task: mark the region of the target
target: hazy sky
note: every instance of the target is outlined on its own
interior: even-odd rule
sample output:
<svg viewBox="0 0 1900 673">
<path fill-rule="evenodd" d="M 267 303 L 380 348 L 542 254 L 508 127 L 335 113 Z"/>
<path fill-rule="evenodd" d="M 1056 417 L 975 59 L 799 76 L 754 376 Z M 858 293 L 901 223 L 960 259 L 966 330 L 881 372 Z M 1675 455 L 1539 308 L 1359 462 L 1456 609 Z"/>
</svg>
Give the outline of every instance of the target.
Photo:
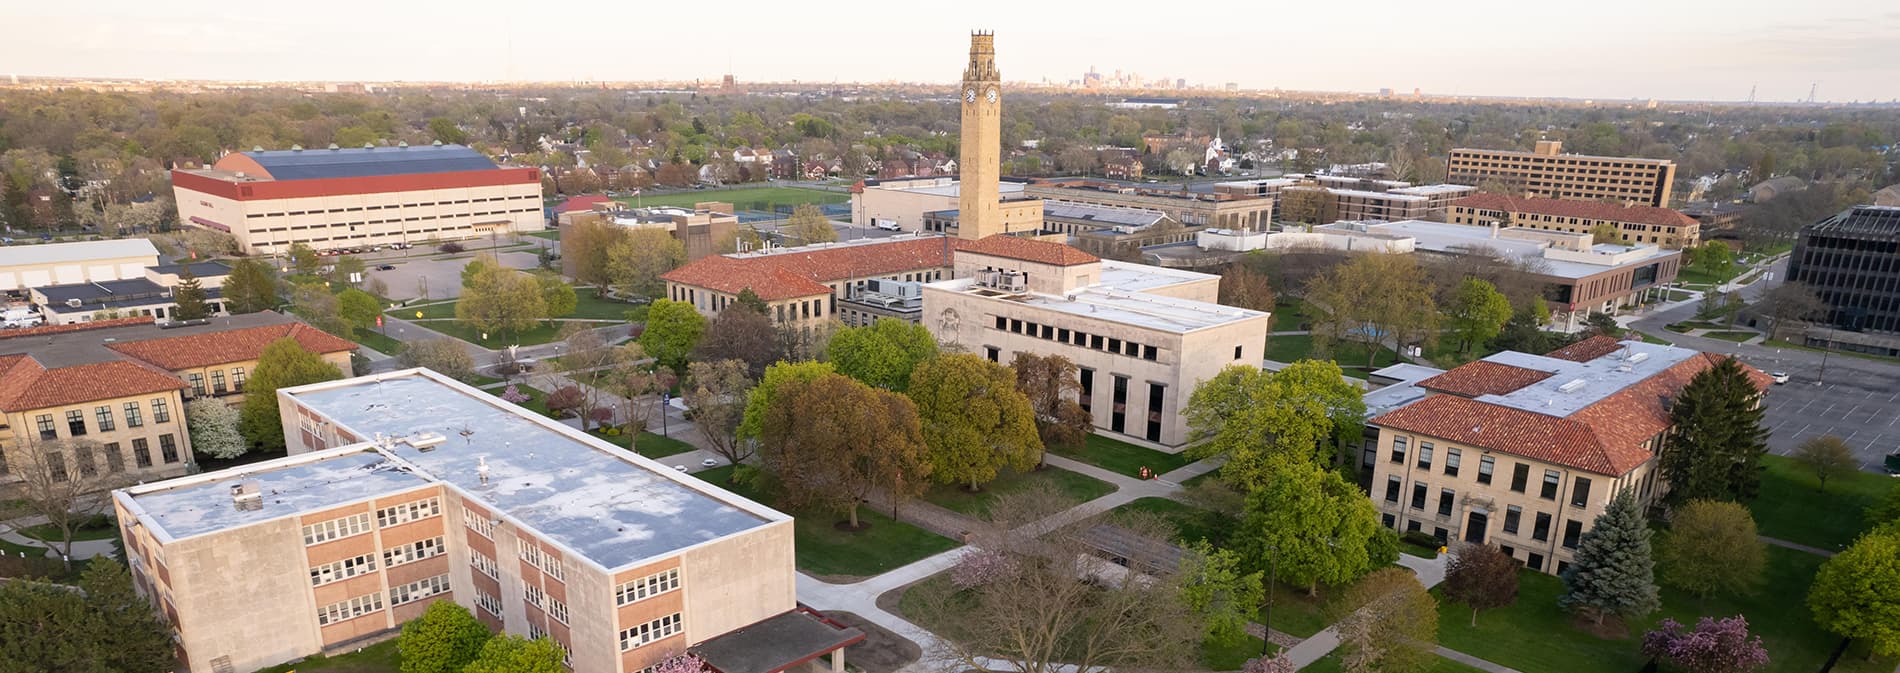
<svg viewBox="0 0 1900 673">
<path fill-rule="evenodd" d="M 743 80 L 950 82 L 959 77 L 969 28 L 995 30 L 1005 79 L 1067 81 L 1095 68 L 1257 88 L 1410 92 L 1622 98 L 1742 100 L 1756 84 L 1760 101 L 1805 99 L 1814 81 L 1824 101 L 1900 99 L 1900 4 L 1892 0 L 1763 0 L 1419 1 L 1415 0 L 1130 2 L 968 1 L 672 2 L 653 0 L 571 0 L 566 2 L 367 0 L 233 2 L 197 0 L 6 0 L 0 4 L 0 74 L 270 80 L 576 80 L 715 79 L 729 70 Z"/>
</svg>

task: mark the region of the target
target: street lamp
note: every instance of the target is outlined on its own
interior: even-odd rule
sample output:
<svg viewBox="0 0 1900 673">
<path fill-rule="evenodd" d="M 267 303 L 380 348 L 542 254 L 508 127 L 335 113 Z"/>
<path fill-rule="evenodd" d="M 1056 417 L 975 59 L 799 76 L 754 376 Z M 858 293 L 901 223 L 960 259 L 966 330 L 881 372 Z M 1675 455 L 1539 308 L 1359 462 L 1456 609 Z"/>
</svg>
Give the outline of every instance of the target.
<svg viewBox="0 0 1900 673">
<path fill-rule="evenodd" d="M 1262 613 L 1263 641 L 1262 658 L 1271 655 L 1273 646 L 1271 638 L 1271 613 L 1275 600 L 1275 592 L 1277 588 L 1277 546 L 1269 545 L 1267 549 L 1269 566 L 1269 579 L 1266 589 L 1267 602 Z"/>
</svg>

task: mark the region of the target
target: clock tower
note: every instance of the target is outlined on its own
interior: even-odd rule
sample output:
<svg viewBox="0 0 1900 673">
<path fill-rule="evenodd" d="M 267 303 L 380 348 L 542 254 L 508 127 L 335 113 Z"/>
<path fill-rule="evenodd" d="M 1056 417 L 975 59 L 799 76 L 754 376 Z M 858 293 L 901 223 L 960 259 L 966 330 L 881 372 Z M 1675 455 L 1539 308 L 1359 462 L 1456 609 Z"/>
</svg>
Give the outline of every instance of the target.
<svg viewBox="0 0 1900 673">
<path fill-rule="evenodd" d="M 969 58 L 960 89 L 961 119 L 959 170 L 960 185 L 958 226 L 960 238 L 977 239 L 1007 231 L 1001 210 L 998 182 L 1000 174 L 1000 75 L 996 67 L 993 32 L 977 31 L 971 35 Z"/>
</svg>

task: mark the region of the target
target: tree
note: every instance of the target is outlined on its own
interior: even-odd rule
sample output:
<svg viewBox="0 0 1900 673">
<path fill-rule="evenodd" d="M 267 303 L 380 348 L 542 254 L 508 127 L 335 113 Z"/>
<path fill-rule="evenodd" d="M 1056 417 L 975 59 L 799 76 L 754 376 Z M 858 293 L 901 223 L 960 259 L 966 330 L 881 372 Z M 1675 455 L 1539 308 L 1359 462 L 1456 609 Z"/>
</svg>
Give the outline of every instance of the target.
<svg viewBox="0 0 1900 673">
<path fill-rule="evenodd" d="M 565 673 L 567 669 L 563 664 L 566 654 L 558 643 L 546 636 L 530 640 L 511 634 L 503 633 L 489 638 L 481 647 L 477 656 L 462 669 L 463 673 Z"/>
<path fill-rule="evenodd" d="M 1279 206 L 1279 219 L 1283 222 L 1289 222 L 1305 224 L 1327 224 L 1337 219 L 1337 201 L 1328 190 L 1317 188 L 1305 188 L 1282 191 L 1282 200 Z"/>
<path fill-rule="evenodd" d="M 1624 330 L 1619 326 L 1612 315 L 1598 311 L 1589 313 L 1585 321 L 1590 334 L 1614 337 L 1620 336 Z"/>
<path fill-rule="evenodd" d="M 1870 528 L 1877 528 L 1893 524 L 1900 524 L 1900 484 L 1896 484 L 1888 489 L 1887 493 L 1880 501 L 1868 506 L 1865 512 L 1866 520 Z"/>
<path fill-rule="evenodd" d="M 95 671 L 122 673 L 166 673 L 177 668 L 170 631 L 148 602 L 134 591 L 130 576 L 122 564 L 104 561 L 89 564 L 82 573 L 77 587 L 24 579 L 0 583 L 0 670 L 9 673 L 77 673 Z"/>
<path fill-rule="evenodd" d="M 283 337 L 266 346 L 246 385 L 246 392 L 241 410 L 240 429 L 247 440 L 254 446 L 275 450 L 284 450 L 285 444 L 276 391 L 281 388 L 344 378 L 343 373 L 334 365 L 326 361 L 319 355 L 306 350 L 292 337 Z"/>
<path fill-rule="evenodd" d="M 712 450 L 734 465 L 745 463 L 755 452 L 755 443 L 740 439 L 737 435 L 739 426 L 744 418 L 748 394 L 754 385 L 745 361 L 734 359 L 694 361 L 688 365 L 688 374 L 682 394 L 689 410 L 690 419 L 706 439 Z"/>
<path fill-rule="evenodd" d="M 1678 395 L 1670 409 L 1672 425 L 1660 455 L 1660 469 L 1670 488 L 1667 497 L 1671 505 L 1699 499 L 1742 501 L 1752 499 L 1760 486 L 1760 458 L 1766 451 L 1767 430 L 1761 426 L 1764 411 L 1759 402 L 1762 393 L 1743 365 L 1733 358 L 1722 358 L 1715 364 L 1697 373 Z"/>
<path fill-rule="evenodd" d="M 1261 657 L 1250 659 L 1243 664 L 1242 673 L 1295 673 L 1298 669 L 1297 664 L 1291 659 L 1287 649 L 1283 649 L 1269 657 Z"/>
<path fill-rule="evenodd" d="M 563 280 L 560 275 L 549 271 L 538 271 L 532 275 L 538 285 L 545 310 L 545 316 L 550 319 L 562 317 L 572 314 L 578 306 L 578 297 L 575 288 Z"/>
<path fill-rule="evenodd" d="M 1660 608 L 1650 548 L 1651 534 L 1630 491 L 1626 490 L 1619 494 L 1593 522 L 1591 530 L 1584 533 L 1569 570 L 1561 575 L 1567 591 L 1560 599 L 1561 607 L 1590 616 L 1599 625 L 1606 616 L 1613 615 L 1629 620 L 1639 619 Z"/>
<path fill-rule="evenodd" d="M 1817 479 L 1820 491 L 1825 492 L 1828 480 L 1834 476 L 1853 473 L 1857 468 L 1859 462 L 1843 438 L 1832 435 L 1821 435 L 1807 440 L 1799 444 L 1793 457 L 1799 463 L 1814 473 Z"/>
<path fill-rule="evenodd" d="M 469 286 L 464 289 L 455 305 L 455 314 L 458 321 L 486 333 L 516 333 L 534 328 L 549 315 L 541 285 L 533 276 L 498 265 L 481 265 L 471 278 Z"/>
<path fill-rule="evenodd" d="M 611 423 L 615 415 L 613 410 L 602 405 L 602 390 L 621 375 L 619 369 L 642 358 L 644 352 L 635 344 L 617 348 L 609 344 L 604 333 L 584 323 L 569 323 L 561 332 L 566 353 L 558 362 L 558 366 L 568 379 L 576 383 L 581 397 L 576 410 L 582 421 L 582 429 L 587 430 L 593 425 Z"/>
<path fill-rule="evenodd" d="M 491 254 L 484 253 L 476 255 L 463 265 L 459 273 L 461 287 L 469 288 L 474 286 L 477 278 L 486 270 L 500 266 L 498 260 Z"/>
<path fill-rule="evenodd" d="M 404 343 L 398 355 L 398 360 L 402 367 L 422 367 L 465 382 L 471 381 L 475 375 L 475 363 L 464 341 L 448 337 L 441 337 L 408 342 Z"/>
<path fill-rule="evenodd" d="M 1888 526 L 1863 535 L 1852 545 L 1824 563 L 1816 575 L 1808 596 L 1808 604 L 1821 628 L 1842 636 L 1865 641 L 1870 647 L 1870 655 L 1891 656 L 1900 655 L 1900 562 L 1900 530 Z"/>
<path fill-rule="evenodd" d="M 291 311 L 305 322 L 325 332 L 346 338 L 352 336 L 350 323 L 342 317 L 339 297 L 318 282 L 305 282 L 295 286 L 291 292 Z"/>
<path fill-rule="evenodd" d="M 762 315 L 766 315 L 769 311 L 769 305 L 762 299 L 749 287 L 742 289 L 734 301 L 735 305 L 745 306 Z"/>
<path fill-rule="evenodd" d="M 274 272 L 264 260 L 254 259 L 239 259 L 232 264 L 231 271 L 221 289 L 228 308 L 233 314 L 246 314 L 275 308 L 279 303 L 277 285 Z"/>
<path fill-rule="evenodd" d="M 907 393 L 916 404 L 925 442 L 928 446 L 932 477 L 944 483 L 961 483 L 973 492 L 996 477 L 1000 469 L 1028 470 L 1038 464 L 1044 448 L 1036 431 L 1033 412 L 1026 397 L 1015 386 L 1015 374 L 1008 368 L 973 354 L 942 354 L 918 364 L 912 375 Z"/>
<path fill-rule="evenodd" d="M 1372 573 L 1347 591 L 1334 610 L 1339 613 L 1337 626 L 1342 650 L 1342 669 L 1349 673 L 1418 673 L 1433 667 L 1437 659 L 1438 606 L 1436 601 L 1407 569 L 1383 568 Z"/>
<path fill-rule="evenodd" d="M 1766 562 L 1766 545 L 1759 539 L 1755 522 L 1747 508 L 1732 502 L 1696 500 L 1677 507 L 1673 512 L 1657 558 L 1663 581 L 1705 599 L 1718 594 L 1736 595 L 1751 592 L 1762 580 Z"/>
<path fill-rule="evenodd" d="M 1626 242 L 1626 236 L 1620 227 L 1614 223 L 1606 222 L 1601 222 L 1591 228 L 1592 243 L 1600 243 L 1621 244 Z"/>
<path fill-rule="evenodd" d="M 491 633 L 468 609 L 448 600 L 431 602 L 422 615 L 404 624 L 398 641 L 401 673 L 462 673 L 484 648 L 484 644 L 491 638 Z"/>
<path fill-rule="evenodd" d="M 1082 391 L 1079 376 L 1079 366 L 1061 355 L 1039 355 L 1019 350 L 1011 365 L 1017 376 L 1017 385 L 1028 400 L 1035 415 L 1039 435 L 1046 447 L 1080 448 L 1084 443 L 1092 426 L 1092 419 L 1077 401 Z"/>
<path fill-rule="evenodd" d="M 1268 275 L 1256 270 L 1244 263 L 1229 264 L 1222 272 L 1219 287 L 1219 303 L 1226 305 L 1260 311 L 1271 311 L 1275 308 L 1276 296 Z"/>
<path fill-rule="evenodd" d="M 804 245 L 837 241 L 836 231 L 817 205 L 807 203 L 796 206 L 786 223 L 780 230 L 783 235 L 797 240 L 799 245 Z"/>
<path fill-rule="evenodd" d="M 1205 640 L 1219 645 L 1232 646 L 1245 642 L 1255 609 L 1264 602 L 1265 594 L 1261 571 L 1244 572 L 1242 560 L 1237 552 L 1229 549 L 1215 549 L 1204 539 L 1192 544 L 1181 564 L 1182 602 L 1202 620 Z"/>
<path fill-rule="evenodd" d="M 129 484 L 130 479 L 100 467 L 102 447 L 89 439 L 46 440 L 17 446 L 8 455 L 11 472 L 18 481 L 12 490 L 19 508 L 27 513 L 42 517 L 61 534 L 56 541 L 49 540 L 60 554 L 67 570 L 71 571 L 71 547 L 74 534 L 81 524 L 99 512 L 110 499 L 101 496 L 103 492 Z"/>
<path fill-rule="evenodd" d="M 359 289 L 349 288 L 337 294 L 338 311 L 340 318 L 354 330 L 368 330 L 375 326 L 376 317 L 381 313 L 381 305 L 375 297 Z"/>
<path fill-rule="evenodd" d="M 1686 673 L 1751 673 L 1765 668 L 1770 660 L 1761 638 L 1749 634 L 1745 616 L 1738 616 L 1717 620 L 1703 616 L 1692 631 L 1673 619 L 1666 618 L 1644 636 L 1642 650 L 1645 656 L 1668 663 L 1673 667 Z"/>
<path fill-rule="evenodd" d="M 428 128 L 434 139 L 446 144 L 466 144 L 468 135 L 460 129 L 451 118 L 437 116 L 428 121 Z"/>
<path fill-rule="evenodd" d="M 1317 594 L 1318 585 L 1340 586 L 1352 582 L 1372 569 L 1371 540 L 1383 531 L 1374 504 L 1336 472 L 1321 467 L 1311 461 L 1282 457 L 1271 460 L 1259 485 L 1247 496 L 1245 511 L 1235 535 L 1237 549 L 1260 569 L 1271 563 L 1278 577 L 1294 586 L 1306 586 L 1309 594 Z"/>
<path fill-rule="evenodd" d="M 692 304 L 659 298 L 650 305 L 644 330 L 637 341 L 649 356 L 653 357 L 658 363 L 676 372 L 684 371 L 687 357 L 696 347 L 706 331 L 706 320 Z"/>
<path fill-rule="evenodd" d="M 354 287 L 358 281 L 367 270 L 367 266 L 363 260 L 352 255 L 342 255 L 335 258 L 326 277 L 334 286 L 349 287 Z"/>
<path fill-rule="evenodd" d="M 1495 546 L 1482 544 L 1461 544 L 1455 550 L 1447 565 L 1443 587 L 1444 595 L 1448 600 L 1469 606 L 1472 610 L 1471 625 L 1475 628 L 1479 611 L 1506 607 L 1514 603 L 1518 594 L 1518 572 L 1521 564 Z"/>
<path fill-rule="evenodd" d="M 1830 306 L 1805 284 L 1798 282 L 1785 282 L 1763 293 L 1757 303 L 1756 310 L 1769 319 L 1768 333 L 1771 338 L 1779 338 L 1784 327 L 1789 323 L 1813 320 L 1827 316 Z"/>
<path fill-rule="evenodd" d="M 1308 283 L 1307 306 L 1315 313 L 1313 333 L 1316 347 L 1331 348 L 1338 341 L 1357 341 L 1366 349 L 1368 369 L 1372 366 L 1383 345 L 1389 341 L 1396 345 L 1430 342 L 1436 335 L 1438 312 L 1423 270 L 1410 255 L 1380 253 L 1356 256 L 1325 274 L 1315 277 Z"/>
<path fill-rule="evenodd" d="M 1691 262 L 1695 268 L 1706 274 L 1717 277 L 1726 277 L 1734 262 L 1734 256 L 1733 249 L 1723 242 L 1711 240 L 1691 250 Z"/>
<path fill-rule="evenodd" d="M 1189 398 L 1186 413 L 1187 426 L 1198 443 L 1190 445 L 1188 456 L 1198 459 L 1225 454 L 1227 462 L 1221 469 L 1222 479 L 1246 491 L 1263 485 L 1271 458 L 1281 457 L 1313 463 L 1329 453 L 1324 445 L 1344 428 L 1358 428 L 1365 414 L 1361 390 L 1345 381 L 1336 363 L 1320 360 L 1302 360 L 1274 373 L 1245 365 L 1231 365 L 1198 386 Z"/>
<path fill-rule="evenodd" d="M 217 399 L 192 400 L 186 404 L 186 418 L 193 451 L 201 455 L 219 459 L 228 459 L 238 457 L 247 451 L 249 446 L 239 428 L 240 414 L 237 409 Z"/>
<path fill-rule="evenodd" d="M 816 506 L 846 514 L 850 531 L 865 529 L 857 515 L 859 505 L 878 489 L 897 502 L 920 495 L 928 487 L 923 433 L 914 403 L 900 394 L 878 390 L 841 374 L 829 374 L 808 382 L 794 382 L 780 388 L 762 423 L 759 451 L 767 470 L 775 476 L 784 494 L 784 503 L 791 507 Z"/>
<path fill-rule="evenodd" d="M 807 383 L 837 372 L 832 364 L 813 361 L 779 362 L 768 367 L 758 384 L 748 393 L 743 418 L 737 432 L 739 439 L 759 439 L 767 411 L 778 403 L 779 389 L 793 383 Z"/>
<path fill-rule="evenodd" d="M 323 260 L 315 250 L 305 243 L 298 242 L 292 244 L 286 253 L 286 257 L 290 267 L 297 275 L 316 276 L 323 265 Z"/>
<path fill-rule="evenodd" d="M 207 303 L 208 296 L 199 278 L 191 271 L 190 264 L 186 262 L 178 274 L 179 283 L 173 290 L 173 300 L 177 305 L 173 316 L 179 320 L 195 320 L 207 318 L 211 312 Z"/>
<path fill-rule="evenodd" d="M 911 375 L 918 364 L 937 355 L 939 349 L 937 340 L 923 325 L 889 318 L 879 318 L 870 326 L 841 328 L 832 337 L 826 348 L 826 355 L 839 372 L 877 388 L 902 392 L 908 387 Z"/>
<path fill-rule="evenodd" d="M 766 315 L 743 304 L 730 304 L 708 323 L 703 337 L 693 349 L 692 358 L 696 360 L 737 360 L 743 363 L 745 376 L 756 381 L 768 366 L 782 358 L 779 330 Z"/>
<path fill-rule="evenodd" d="M 1459 351 L 1461 355 L 1468 354 L 1473 345 L 1487 342 L 1497 336 L 1512 315 L 1512 309 L 1507 299 L 1489 281 L 1469 277 L 1460 283 L 1447 312 L 1450 330 L 1459 340 Z"/>
<path fill-rule="evenodd" d="M 585 421 L 586 393 L 577 385 L 566 385 L 549 392 L 545 398 L 543 405 L 551 416 L 557 418 L 565 418 L 571 413 Z"/>
</svg>

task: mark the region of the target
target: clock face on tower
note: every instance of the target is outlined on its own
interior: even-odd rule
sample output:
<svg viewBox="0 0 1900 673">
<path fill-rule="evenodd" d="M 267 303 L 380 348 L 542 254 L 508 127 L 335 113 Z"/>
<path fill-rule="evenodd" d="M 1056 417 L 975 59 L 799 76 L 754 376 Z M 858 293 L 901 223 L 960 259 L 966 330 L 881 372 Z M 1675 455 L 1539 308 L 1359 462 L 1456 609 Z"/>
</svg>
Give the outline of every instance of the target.
<svg viewBox="0 0 1900 673">
<path fill-rule="evenodd" d="M 969 103 L 974 103 L 977 96 L 975 89 L 967 89 L 964 96 L 965 101 Z"/>
<path fill-rule="evenodd" d="M 987 101 L 991 103 L 997 102 L 998 98 L 998 90 L 992 88 L 987 91 Z"/>
</svg>

